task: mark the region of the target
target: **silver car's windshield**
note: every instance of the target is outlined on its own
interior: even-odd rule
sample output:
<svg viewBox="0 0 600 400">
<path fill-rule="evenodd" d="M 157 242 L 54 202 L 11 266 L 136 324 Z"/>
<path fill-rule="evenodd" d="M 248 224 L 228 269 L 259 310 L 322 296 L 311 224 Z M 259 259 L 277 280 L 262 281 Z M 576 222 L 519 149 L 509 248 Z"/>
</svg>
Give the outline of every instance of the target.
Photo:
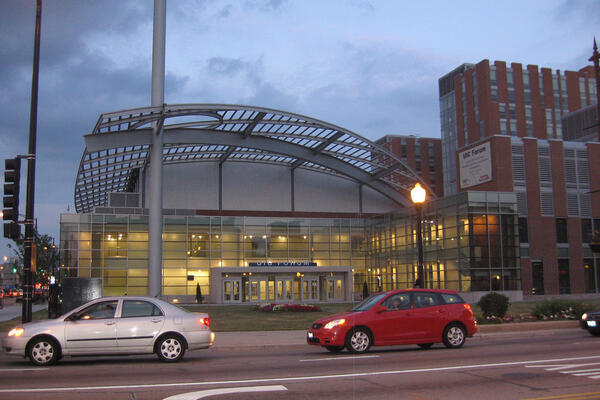
<svg viewBox="0 0 600 400">
<path fill-rule="evenodd" d="M 368 310 L 380 301 L 387 294 L 376 294 L 370 297 L 369 297 L 358 304 L 352 308 L 352 311 L 364 311 Z"/>
</svg>

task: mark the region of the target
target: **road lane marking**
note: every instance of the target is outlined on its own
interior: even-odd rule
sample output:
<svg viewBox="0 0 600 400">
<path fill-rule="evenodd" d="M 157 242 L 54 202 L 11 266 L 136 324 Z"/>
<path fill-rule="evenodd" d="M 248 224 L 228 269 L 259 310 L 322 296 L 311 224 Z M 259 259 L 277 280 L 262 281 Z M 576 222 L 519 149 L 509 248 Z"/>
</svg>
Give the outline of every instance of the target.
<svg viewBox="0 0 600 400">
<path fill-rule="evenodd" d="M 523 399 L 526 400 L 575 400 L 592 399 L 596 399 L 600 398 L 600 392 L 589 392 L 587 393 L 577 393 L 562 395 L 553 396 L 545 397 L 533 398 Z"/>
<path fill-rule="evenodd" d="M 597 371 L 595 372 L 600 372 L 600 368 L 594 368 L 590 369 L 577 370 L 571 371 L 561 371 L 561 373 L 577 373 L 588 372 L 592 372 Z"/>
<path fill-rule="evenodd" d="M 557 371 L 563 374 L 569 374 L 569 375 L 585 377 L 592 379 L 600 379 L 600 368 L 582 369 L 578 369 L 574 370 L 573 368 L 588 366 L 600 365 L 600 363 L 597 362 L 593 363 L 567 364 L 532 365 L 524 366 L 527 368 L 543 368 L 547 371 Z"/>
<path fill-rule="evenodd" d="M 48 369 L 49 368 L 8 368 L 6 369 L 0 369 L 0 372 L 23 371 L 44 371 Z"/>
<path fill-rule="evenodd" d="M 365 356 L 355 356 L 335 357 L 323 358 L 307 359 L 299 360 L 299 362 L 306 362 L 321 361 L 342 360 L 354 359 L 375 358 L 379 358 L 379 355 L 369 355 Z"/>
<path fill-rule="evenodd" d="M 600 363 L 595 362 L 597 363 L 574 364 L 556 364 L 544 365 L 526 366 L 526 368 L 544 368 L 548 371 L 557 371 L 567 369 L 584 366 L 593 365 L 599 365 Z"/>
<path fill-rule="evenodd" d="M 26 388 L 0 389 L 0 393 L 62 392 L 85 391 L 114 390 L 147 389 L 158 388 L 181 387 L 216 385 L 228 385 L 285 382 L 298 382 L 314 380 L 340 379 L 377 376 L 394 375 L 430 372 L 438 372 L 499 367 L 504 367 L 520 365 L 540 363 L 561 362 L 580 360 L 598 359 L 600 356 L 587 356 L 556 359 L 533 360 L 497 363 L 480 364 L 406 370 L 381 371 L 315 376 L 283 377 L 277 378 L 245 379 L 222 381 L 187 382 L 156 384 L 120 385 L 100 386 L 72 387 L 58 387 Z"/>
<path fill-rule="evenodd" d="M 285 391 L 289 390 L 284 386 L 280 385 L 274 385 L 270 386 L 263 386 L 243 387 L 227 388 L 215 389 L 200 391 L 185 393 L 171 396 L 163 400 L 196 400 L 207 397 L 220 395 L 225 394 L 242 393 L 255 392 L 278 391 Z"/>
</svg>

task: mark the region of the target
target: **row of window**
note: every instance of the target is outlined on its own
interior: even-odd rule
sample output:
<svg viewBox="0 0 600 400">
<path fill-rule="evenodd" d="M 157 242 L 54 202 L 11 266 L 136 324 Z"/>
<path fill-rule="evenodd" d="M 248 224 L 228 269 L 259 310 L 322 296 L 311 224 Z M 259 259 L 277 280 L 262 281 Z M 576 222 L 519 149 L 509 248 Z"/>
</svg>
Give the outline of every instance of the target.
<svg viewBox="0 0 600 400">
<path fill-rule="evenodd" d="M 582 243 L 591 243 L 592 241 L 600 239 L 600 219 L 581 219 L 581 231 Z M 556 243 L 566 244 L 569 242 L 568 225 L 566 218 L 555 218 L 556 238 Z M 528 226 L 528 218 L 524 217 L 520 217 L 518 221 L 519 237 L 520 243 L 529 243 Z"/>
</svg>

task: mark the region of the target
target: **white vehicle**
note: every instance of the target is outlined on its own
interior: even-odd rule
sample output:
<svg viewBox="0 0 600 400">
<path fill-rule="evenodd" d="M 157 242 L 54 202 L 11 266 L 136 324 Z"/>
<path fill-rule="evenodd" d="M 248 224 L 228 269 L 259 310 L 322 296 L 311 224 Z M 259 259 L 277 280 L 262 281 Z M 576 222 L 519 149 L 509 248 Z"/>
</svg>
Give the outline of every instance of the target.
<svg viewBox="0 0 600 400">
<path fill-rule="evenodd" d="M 121 297 L 105 297 L 94 300 L 55 319 L 37 322 L 27 323 L 13 329 L 2 338 L 2 348 L 6 354 L 28 357 L 33 364 L 40 366 L 52 365 L 64 356 L 91 355 L 156 354 L 161 361 L 168 362 L 180 361 L 186 350 L 207 349 L 214 343 L 215 335 L 210 329 L 210 320 L 207 314 L 193 313 L 156 298 L 123 296 Z"/>
</svg>

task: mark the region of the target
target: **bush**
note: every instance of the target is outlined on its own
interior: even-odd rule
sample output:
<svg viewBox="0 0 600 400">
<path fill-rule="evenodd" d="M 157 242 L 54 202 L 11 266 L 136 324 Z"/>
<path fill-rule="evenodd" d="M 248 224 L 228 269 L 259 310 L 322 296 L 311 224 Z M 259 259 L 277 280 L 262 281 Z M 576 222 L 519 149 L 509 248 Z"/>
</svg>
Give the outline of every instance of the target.
<svg viewBox="0 0 600 400">
<path fill-rule="evenodd" d="M 532 314 L 538 318 L 546 320 L 551 319 L 580 319 L 582 314 L 593 309 L 588 303 L 576 301 L 560 300 L 545 300 L 534 307 Z"/>
<path fill-rule="evenodd" d="M 507 296 L 494 292 L 492 292 L 482 297 L 478 303 L 478 305 L 481 309 L 485 318 L 492 317 L 504 318 L 508 309 L 509 305 L 509 299 Z"/>
</svg>

